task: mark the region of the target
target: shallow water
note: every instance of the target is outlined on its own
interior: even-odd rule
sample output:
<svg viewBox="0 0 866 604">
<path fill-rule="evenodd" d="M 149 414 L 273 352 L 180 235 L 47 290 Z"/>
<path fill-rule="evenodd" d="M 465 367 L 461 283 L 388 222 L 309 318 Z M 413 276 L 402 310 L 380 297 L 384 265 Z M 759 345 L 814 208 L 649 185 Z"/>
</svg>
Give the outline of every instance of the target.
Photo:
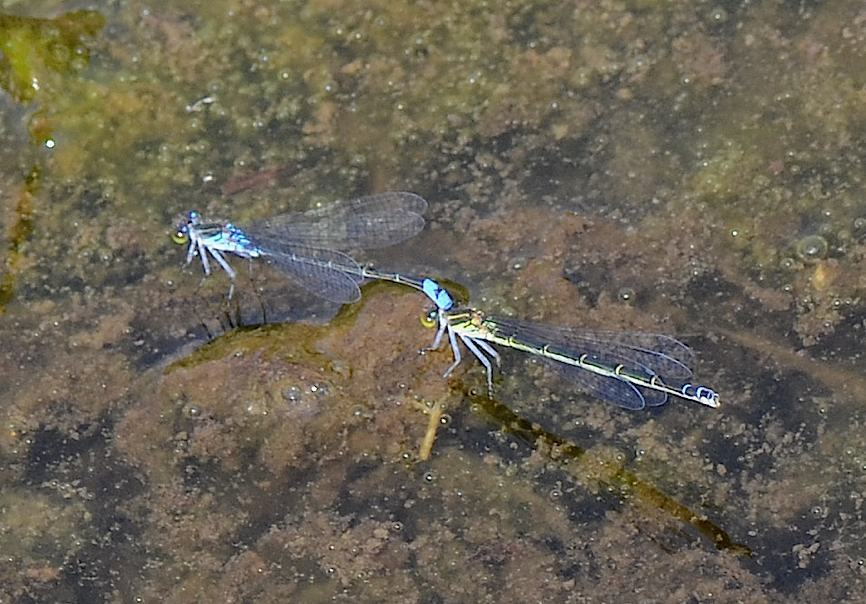
<svg viewBox="0 0 866 604">
<path fill-rule="evenodd" d="M 0 0 L 0 220 L 3 262 L 0 277 L 0 602 L 637 601 L 859 601 L 866 585 L 864 317 L 866 66 L 866 11 L 861 2 L 575 3 L 465 3 L 217 0 L 185 2 Z M 418 321 L 427 306 L 418 293 L 389 284 L 369 284 L 360 303 L 340 309 L 317 300 L 265 268 L 233 260 L 242 275 L 230 302 L 224 274 L 205 280 L 169 237 L 180 213 L 192 208 L 239 223 L 389 188 L 415 191 L 429 200 L 428 228 L 411 242 L 355 256 L 384 269 L 443 277 L 485 310 L 564 325 L 674 333 L 699 352 L 698 379 L 721 391 L 718 411 L 677 400 L 650 411 L 627 412 L 583 394 L 539 362 L 505 351 L 494 400 L 484 396 L 484 370 L 469 358 L 445 381 L 450 351 L 416 354 L 434 335 Z"/>
</svg>

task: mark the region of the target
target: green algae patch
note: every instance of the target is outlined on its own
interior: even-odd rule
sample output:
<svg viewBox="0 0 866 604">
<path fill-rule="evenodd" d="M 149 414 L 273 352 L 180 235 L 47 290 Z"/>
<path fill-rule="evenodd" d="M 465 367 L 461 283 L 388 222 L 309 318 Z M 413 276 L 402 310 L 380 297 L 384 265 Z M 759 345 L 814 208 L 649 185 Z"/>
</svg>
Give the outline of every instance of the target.
<svg viewBox="0 0 866 604">
<path fill-rule="evenodd" d="M 321 359 L 321 355 L 314 353 L 309 346 L 328 328 L 324 326 L 319 327 L 300 324 L 289 327 L 285 325 L 274 325 L 236 329 L 203 345 L 188 355 L 177 360 L 166 367 L 166 374 L 182 369 L 188 369 L 233 355 L 239 357 L 252 352 L 260 353 L 270 356 L 278 355 L 288 360 L 310 363 Z"/>
<path fill-rule="evenodd" d="M 41 170 L 34 167 L 25 180 L 24 185 L 18 194 L 12 226 L 7 235 L 8 247 L 6 251 L 4 271 L 0 275 L 0 316 L 4 313 L 6 307 L 12 299 L 14 295 L 17 274 L 23 261 L 22 249 L 32 233 L 33 225 L 34 198 L 38 193 L 41 182 Z"/>
<path fill-rule="evenodd" d="M 17 102 L 29 102 L 42 95 L 50 96 L 61 93 L 61 80 L 57 78 L 80 71 L 88 64 L 93 38 L 99 34 L 105 24 L 105 16 L 95 11 L 75 11 L 50 19 L 38 19 L 0 14 L 0 84 Z"/>
</svg>

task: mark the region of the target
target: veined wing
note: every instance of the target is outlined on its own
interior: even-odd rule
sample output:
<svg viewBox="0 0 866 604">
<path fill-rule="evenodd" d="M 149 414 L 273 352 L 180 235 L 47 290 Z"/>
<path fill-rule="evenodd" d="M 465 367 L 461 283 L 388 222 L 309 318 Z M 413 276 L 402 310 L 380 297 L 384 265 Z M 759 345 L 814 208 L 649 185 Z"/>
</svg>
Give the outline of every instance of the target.
<svg viewBox="0 0 866 604">
<path fill-rule="evenodd" d="M 539 348 L 548 345 L 551 350 L 575 358 L 585 353 L 606 365 L 614 366 L 621 364 L 630 371 L 649 378 L 657 374 L 664 382 L 681 383 L 692 375 L 690 365 L 694 360 L 694 354 L 686 345 L 671 337 L 662 334 L 585 330 L 501 317 L 488 317 L 491 327 L 495 328 L 497 334 L 504 337 L 514 335 L 530 344 Z"/>
<path fill-rule="evenodd" d="M 422 215 L 427 207 L 427 202 L 416 194 L 405 192 L 388 192 L 361 197 L 347 201 L 339 201 L 304 212 L 283 214 L 255 223 L 245 230 L 257 244 L 259 236 L 322 248 L 342 250 L 386 247 L 411 238 L 422 230 L 425 222 Z"/>
<path fill-rule="evenodd" d="M 328 300 L 339 303 L 351 303 L 360 299 L 359 283 L 362 281 L 361 268 L 351 257 L 339 251 L 318 248 L 306 245 L 290 243 L 278 244 L 266 240 L 265 259 L 285 274 L 313 293 Z"/>
</svg>

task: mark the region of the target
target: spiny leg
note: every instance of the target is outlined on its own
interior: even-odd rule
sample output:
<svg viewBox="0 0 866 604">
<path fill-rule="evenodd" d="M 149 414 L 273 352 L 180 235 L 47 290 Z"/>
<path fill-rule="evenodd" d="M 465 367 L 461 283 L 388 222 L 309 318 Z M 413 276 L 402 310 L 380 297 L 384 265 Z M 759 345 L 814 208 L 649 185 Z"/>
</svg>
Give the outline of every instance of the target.
<svg viewBox="0 0 866 604">
<path fill-rule="evenodd" d="M 197 248 L 198 254 L 202 263 L 204 272 L 206 276 L 210 275 L 210 267 L 207 252 L 207 248 L 200 239 L 197 243 Z"/>
<path fill-rule="evenodd" d="M 455 333 L 453 329 L 448 328 L 448 332 L 449 340 L 455 361 L 450 365 L 444 373 L 442 377 L 448 377 L 461 361 L 462 357 L 459 347 L 457 343 Z"/>
<path fill-rule="evenodd" d="M 421 350 L 422 353 L 429 351 L 437 350 L 441 344 L 442 338 L 447 326 L 444 322 L 440 324 L 431 346 L 428 347 Z"/>
<path fill-rule="evenodd" d="M 203 268 L 204 274 L 199 284 L 199 289 L 204 285 L 205 281 L 210 274 L 210 266 L 207 253 L 206 248 L 202 242 L 199 239 L 197 242 L 197 252 L 200 258 Z"/>
<path fill-rule="evenodd" d="M 211 248 L 206 248 L 221 267 L 228 275 L 230 279 L 230 287 L 228 295 L 228 299 L 231 300 L 233 295 L 234 287 L 234 283 L 236 276 L 236 272 L 231 267 L 220 252 L 218 250 Z"/>
<path fill-rule="evenodd" d="M 190 239 L 187 252 L 186 259 L 186 265 L 190 264 L 193 258 L 196 253 L 197 245 L 198 242 Z"/>
<path fill-rule="evenodd" d="M 474 339 L 473 343 L 477 344 L 478 346 L 492 357 L 498 366 L 502 365 L 500 356 L 496 350 L 489 344 L 483 340 L 478 339 Z"/>
<path fill-rule="evenodd" d="M 207 277 L 210 273 L 210 267 L 207 256 L 207 248 L 199 238 L 194 241 L 190 241 L 190 244 L 187 255 L 187 262 L 189 263 L 195 255 L 199 256 L 202 263 L 203 270 L 205 274 L 199 282 L 193 294 L 195 298 L 203 286 Z M 214 339 L 216 335 L 207 324 L 195 305 L 193 305 L 194 312 L 201 326 L 209 339 Z M 224 329 L 222 325 L 220 320 L 220 327 Z"/>
<path fill-rule="evenodd" d="M 482 344 L 482 341 L 472 339 L 466 336 L 462 335 L 460 337 L 467 349 L 474 354 L 485 367 L 487 376 L 488 392 L 489 397 L 493 397 L 492 374 L 492 365 L 490 361 L 475 344 Z M 489 346 L 482 346 L 486 350 L 490 348 Z"/>
</svg>

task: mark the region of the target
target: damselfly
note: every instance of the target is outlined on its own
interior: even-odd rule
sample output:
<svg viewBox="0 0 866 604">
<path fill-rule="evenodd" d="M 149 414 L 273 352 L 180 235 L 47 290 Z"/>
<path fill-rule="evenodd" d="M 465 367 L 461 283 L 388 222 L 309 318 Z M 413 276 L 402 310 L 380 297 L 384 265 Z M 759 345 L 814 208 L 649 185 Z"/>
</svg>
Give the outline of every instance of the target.
<svg viewBox="0 0 866 604">
<path fill-rule="evenodd" d="M 715 408 L 719 407 L 719 396 L 713 389 L 690 383 L 694 354 L 686 345 L 669 336 L 658 334 L 584 330 L 493 316 L 472 308 L 455 308 L 454 300 L 446 290 L 430 279 L 423 279 L 420 287 L 436 305 L 427 316 L 439 326 L 431 349 L 438 349 L 446 333 L 455 359 L 443 375 L 447 377 L 458 366 L 462 357 L 458 339 L 486 368 L 488 390 L 492 392 L 493 363 L 499 364 L 500 356 L 491 343 L 529 353 L 553 362 L 554 366 L 590 394 L 624 408 L 633 410 L 662 405 L 673 396 Z"/>
<path fill-rule="evenodd" d="M 225 258 L 226 253 L 249 259 L 262 258 L 312 292 L 328 300 L 340 303 L 354 302 L 360 298 L 359 283 L 370 276 L 345 250 L 385 247 L 410 238 L 422 230 L 424 223 L 423 213 L 428 203 L 420 196 L 404 192 L 388 192 L 331 204 L 302 213 L 288 213 L 242 228 L 229 223 L 204 221 L 197 211 L 190 211 L 178 226 L 173 238 L 177 244 L 188 244 L 186 259 L 188 265 L 196 255 L 200 258 L 205 275 L 210 275 L 210 257 L 227 273 L 232 283 L 229 293 L 231 298 L 236 273 Z"/>
</svg>

